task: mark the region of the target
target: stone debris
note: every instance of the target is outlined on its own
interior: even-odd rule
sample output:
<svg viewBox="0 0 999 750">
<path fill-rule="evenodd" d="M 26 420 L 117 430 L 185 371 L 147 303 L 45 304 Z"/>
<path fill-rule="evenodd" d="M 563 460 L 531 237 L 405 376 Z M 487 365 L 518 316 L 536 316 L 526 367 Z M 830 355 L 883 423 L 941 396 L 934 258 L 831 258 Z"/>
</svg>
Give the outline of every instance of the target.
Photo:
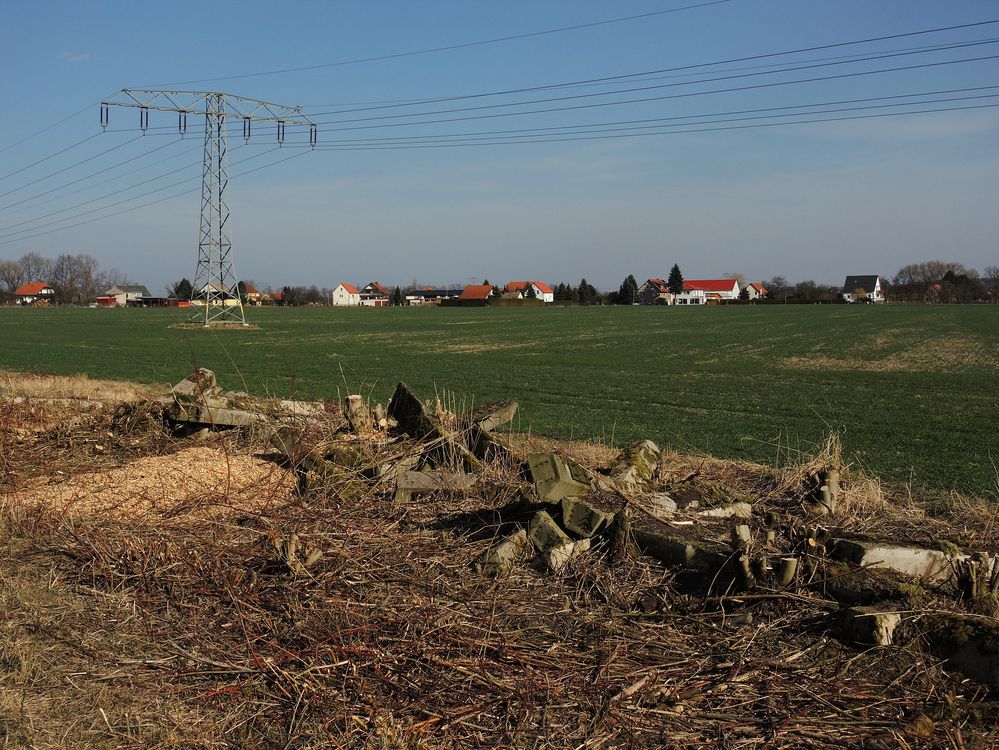
<svg viewBox="0 0 999 750">
<path fill-rule="evenodd" d="M 967 555 L 945 544 L 940 550 L 849 538 L 842 534 L 834 539 L 814 519 L 835 516 L 843 485 L 837 460 L 809 474 L 792 506 L 806 511 L 790 521 L 761 503 L 733 500 L 727 488 L 714 482 L 697 483 L 689 476 L 670 486 L 660 476 L 661 449 L 648 439 L 624 448 L 609 468 L 599 473 L 558 453 L 530 453 L 524 461 L 495 430 L 511 423 L 519 410 L 516 401 L 488 403 L 460 416 L 449 413 L 438 400 L 431 409 L 404 383 L 398 383 L 386 411 L 355 394 L 341 401 L 346 427 L 336 428 L 341 438 L 319 443 L 295 416 L 329 414 L 323 402 L 267 401 L 222 391 L 210 370 L 197 370 L 171 389 L 170 397 L 160 400 L 169 423 L 199 434 L 220 428 L 268 424 L 271 444 L 297 476 L 300 496 L 306 501 L 328 481 L 341 482 L 340 496 L 362 498 L 369 492 L 390 492 L 399 504 L 434 492 L 460 501 L 481 490 L 488 464 L 491 487 L 497 476 L 517 477 L 497 496 L 515 499 L 496 512 L 513 531 L 478 555 L 471 565 L 479 575 L 496 578 L 510 575 L 518 564 L 532 557 L 533 569 L 560 575 L 582 554 L 600 555 L 612 566 L 635 554 L 646 555 L 725 596 L 763 589 L 763 598 L 814 595 L 820 582 L 829 630 L 848 643 L 863 647 L 892 645 L 901 635 L 911 639 L 914 627 L 952 667 L 984 682 L 999 682 L 999 636 L 992 621 L 921 615 L 902 621 L 905 612 L 919 613 L 928 595 L 918 582 L 931 582 L 977 612 L 995 609 L 999 578 L 995 557 L 980 552 Z M 296 534 L 274 540 L 277 557 L 292 576 L 305 576 L 323 554 L 317 550 L 303 550 Z M 752 613 L 733 614 L 728 622 L 750 624 Z M 354 495 L 344 494 L 343 482 L 354 482 Z M 705 499 L 722 505 L 697 507 Z"/>
<path fill-rule="evenodd" d="M 547 503 L 557 503 L 565 497 L 574 497 L 584 495 L 596 488 L 587 473 L 580 467 L 556 454 L 547 453 L 528 455 L 528 462 L 530 473 L 540 500 Z"/>
<path fill-rule="evenodd" d="M 947 551 L 844 539 L 836 539 L 832 544 L 831 553 L 834 558 L 848 562 L 858 566 L 885 568 L 926 580 L 941 581 L 951 578 L 954 572 L 953 562 L 969 559 L 967 555 L 956 554 Z"/>
<path fill-rule="evenodd" d="M 888 646 L 892 644 L 895 630 L 901 621 L 901 615 L 896 612 L 887 611 L 876 606 L 859 606 L 848 608 L 842 611 L 839 626 L 843 638 L 860 646 Z"/>
<path fill-rule="evenodd" d="M 396 479 L 395 501 L 402 502 L 410 500 L 414 495 L 440 491 L 466 491 L 471 489 L 478 480 L 478 476 L 438 471 L 417 471 L 409 470 L 400 472 Z"/>
<path fill-rule="evenodd" d="M 661 455 L 661 451 L 655 443 L 649 440 L 644 440 L 629 446 L 623 450 L 612 468 L 610 478 L 621 490 L 627 493 L 637 493 L 647 489 L 654 481 Z"/>
<path fill-rule="evenodd" d="M 509 424 L 514 418 L 518 410 L 518 403 L 510 401 L 504 402 L 493 402 L 481 405 L 464 416 L 462 420 L 467 427 L 476 427 L 487 432 L 491 432 L 502 426 Z"/>
<path fill-rule="evenodd" d="M 529 539 L 537 550 L 542 551 L 553 549 L 571 543 L 570 538 L 546 511 L 538 511 L 532 518 L 528 528 Z"/>
<path fill-rule="evenodd" d="M 531 546 L 527 531 L 521 528 L 479 556 L 474 563 L 475 571 L 481 575 L 489 577 L 496 577 L 507 575 L 515 563 L 519 561 Z"/>
<path fill-rule="evenodd" d="M 590 538 L 609 528 L 614 519 L 614 513 L 597 509 L 579 497 L 565 497 L 560 501 L 562 512 L 562 524 L 564 528 L 582 538 Z"/>
</svg>

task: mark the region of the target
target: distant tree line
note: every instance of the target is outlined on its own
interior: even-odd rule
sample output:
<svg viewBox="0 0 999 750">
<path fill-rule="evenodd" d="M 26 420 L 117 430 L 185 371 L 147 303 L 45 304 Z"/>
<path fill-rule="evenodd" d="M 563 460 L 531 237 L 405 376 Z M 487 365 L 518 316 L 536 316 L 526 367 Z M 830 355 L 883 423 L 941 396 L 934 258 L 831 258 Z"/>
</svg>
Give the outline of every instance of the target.
<svg viewBox="0 0 999 750">
<path fill-rule="evenodd" d="M 101 270 L 98 261 L 90 254 L 61 254 L 53 260 L 35 253 L 29 253 L 16 260 L 0 259 L 0 290 L 6 298 L 12 298 L 18 287 L 31 282 L 46 282 L 56 291 L 55 301 L 61 304 L 89 304 L 112 286 L 129 283 L 127 276 L 116 269 Z"/>
</svg>

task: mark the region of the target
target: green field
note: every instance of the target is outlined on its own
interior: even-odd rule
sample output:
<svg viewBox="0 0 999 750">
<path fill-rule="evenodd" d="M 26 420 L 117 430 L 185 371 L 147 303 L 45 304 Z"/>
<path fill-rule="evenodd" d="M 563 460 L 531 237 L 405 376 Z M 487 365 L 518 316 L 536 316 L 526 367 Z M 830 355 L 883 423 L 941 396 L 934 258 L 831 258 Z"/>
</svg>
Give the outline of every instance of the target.
<svg viewBox="0 0 999 750">
<path fill-rule="evenodd" d="M 520 430 L 620 443 L 646 437 L 673 448 L 774 463 L 790 449 L 809 449 L 831 430 L 840 431 L 849 457 L 886 480 L 979 495 L 995 495 L 999 445 L 999 307 L 760 306 L 719 308 L 387 309 L 278 308 L 249 311 L 260 330 L 221 332 L 168 327 L 184 318 L 181 310 L 0 309 L 0 367 L 162 383 L 177 381 L 195 365 L 215 369 L 224 388 L 312 399 L 359 391 L 385 401 L 396 382 L 403 379 L 427 397 L 443 390 L 464 404 L 508 397 L 521 402 Z"/>
</svg>

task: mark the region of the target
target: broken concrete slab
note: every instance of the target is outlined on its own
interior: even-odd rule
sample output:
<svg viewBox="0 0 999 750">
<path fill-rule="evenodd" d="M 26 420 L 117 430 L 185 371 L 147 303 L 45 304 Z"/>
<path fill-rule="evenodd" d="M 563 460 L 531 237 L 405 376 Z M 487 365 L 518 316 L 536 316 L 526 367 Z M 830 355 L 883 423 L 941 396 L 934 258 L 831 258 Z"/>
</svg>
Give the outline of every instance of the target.
<svg viewBox="0 0 999 750">
<path fill-rule="evenodd" d="M 417 439 L 440 436 L 440 425 L 436 418 L 432 416 L 423 403 L 411 388 L 401 381 L 397 386 L 390 401 L 387 413 L 388 417 L 397 421 L 399 430 Z"/>
<path fill-rule="evenodd" d="M 560 501 L 562 512 L 562 525 L 565 529 L 582 538 L 589 538 L 599 533 L 610 526 L 615 516 L 612 512 L 600 510 L 594 507 L 589 503 L 577 497 L 565 497 Z"/>
<path fill-rule="evenodd" d="M 530 546 L 527 531 L 523 529 L 519 529 L 499 543 L 479 556 L 474 563 L 475 570 L 481 575 L 492 577 L 502 576 L 508 574 L 513 566 L 524 554 Z"/>
<path fill-rule="evenodd" d="M 264 416 L 258 413 L 221 406 L 219 401 L 212 399 L 212 404 L 207 406 L 194 403 L 178 403 L 176 411 L 171 415 L 173 420 L 177 422 L 186 422 L 219 427 L 237 427 L 250 426 L 266 420 Z"/>
<path fill-rule="evenodd" d="M 532 543 L 539 552 L 563 546 L 571 542 L 571 540 L 550 515 L 545 511 L 538 511 L 532 518 L 528 530 L 528 536 Z"/>
<path fill-rule="evenodd" d="M 468 428 L 476 427 L 487 432 L 493 431 L 500 427 L 509 423 L 514 419 L 518 409 L 518 403 L 511 401 L 499 401 L 481 405 L 463 416 L 460 422 Z"/>
<path fill-rule="evenodd" d="M 653 481 L 661 454 L 659 447 L 650 440 L 644 440 L 623 449 L 611 470 L 611 478 L 622 491 L 630 493 L 636 493 L 648 488 L 649 484 Z"/>
<path fill-rule="evenodd" d="M 952 554 L 941 550 L 844 539 L 835 539 L 831 546 L 831 553 L 834 558 L 860 566 L 885 568 L 927 580 L 941 581 L 949 579 L 953 574 L 952 561 L 967 559 L 968 555 Z"/>
<path fill-rule="evenodd" d="M 546 453 L 544 454 L 529 454 L 528 459 L 529 469 L 539 497 L 544 502 L 555 503 L 566 497 L 583 495 L 593 490 L 593 485 L 585 471 L 577 465 L 569 462 L 556 454 Z"/>
<path fill-rule="evenodd" d="M 184 379 L 172 387 L 171 392 L 174 398 L 179 402 L 196 402 L 207 396 L 221 396 L 222 390 L 218 387 L 214 372 L 203 367 L 195 370 Z"/>
<path fill-rule="evenodd" d="M 478 476 L 437 471 L 433 472 L 409 471 L 399 472 L 396 482 L 395 500 L 399 502 L 411 499 L 413 495 L 445 490 L 452 491 L 467 491 L 477 483 Z"/>
<path fill-rule="evenodd" d="M 569 562 L 590 548 L 590 539 L 580 539 L 563 545 L 542 551 L 539 557 L 539 561 L 544 568 L 551 572 L 558 573 L 563 572 Z"/>
<path fill-rule="evenodd" d="M 838 630 L 842 638 L 856 645 L 865 646 L 888 646 L 892 644 L 894 631 L 901 621 L 901 614 L 876 606 L 857 606 L 845 609 L 840 614 L 838 625 Z"/>
<path fill-rule="evenodd" d="M 308 417 L 321 415 L 326 413 L 326 408 L 323 402 L 315 402 L 292 400 L 285 399 L 277 401 L 275 408 L 278 413 L 282 413 L 292 416 L 297 416 Z"/>
</svg>

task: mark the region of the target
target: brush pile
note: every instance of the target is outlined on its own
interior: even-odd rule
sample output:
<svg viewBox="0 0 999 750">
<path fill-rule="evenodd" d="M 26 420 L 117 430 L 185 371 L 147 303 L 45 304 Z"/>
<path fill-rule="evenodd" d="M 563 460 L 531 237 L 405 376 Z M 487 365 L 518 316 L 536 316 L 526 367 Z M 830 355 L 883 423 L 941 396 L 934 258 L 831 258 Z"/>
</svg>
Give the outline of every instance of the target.
<svg viewBox="0 0 999 750">
<path fill-rule="evenodd" d="M 339 404 L 260 403 L 244 394 L 225 394 L 207 371 L 195 373 L 166 396 L 78 422 L 54 443 L 49 431 L 3 442 L 6 562 L 23 570 L 56 571 L 67 596 L 86 596 L 91 606 L 72 623 L 72 681 L 115 685 L 146 701 L 126 712 L 102 705 L 103 720 L 65 734 L 90 747 L 416 748 L 905 747 L 976 747 L 998 742 L 995 683 L 999 683 L 998 567 L 990 529 L 970 519 L 933 517 L 911 501 L 895 506 L 842 463 L 835 439 L 811 460 L 779 469 L 676 455 L 645 441 L 620 451 L 587 451 L 504 432 L 518 409 L 514 403 L 488 404 L 460 416 L 427 404 L 402 383 L 385 409 L 354 395 Z M 47 470 L 41 451 L 87 445 L 87 433 L 113 435 L 103 442 L 126 468 L 144 449 L 169 459 L 194 445 L 270 463 L 288 481 L 260 482 L 257 496 L 189 486 L 183 498 L 123 512 L 82 513 L 27 492 Z"/>
</svg>

